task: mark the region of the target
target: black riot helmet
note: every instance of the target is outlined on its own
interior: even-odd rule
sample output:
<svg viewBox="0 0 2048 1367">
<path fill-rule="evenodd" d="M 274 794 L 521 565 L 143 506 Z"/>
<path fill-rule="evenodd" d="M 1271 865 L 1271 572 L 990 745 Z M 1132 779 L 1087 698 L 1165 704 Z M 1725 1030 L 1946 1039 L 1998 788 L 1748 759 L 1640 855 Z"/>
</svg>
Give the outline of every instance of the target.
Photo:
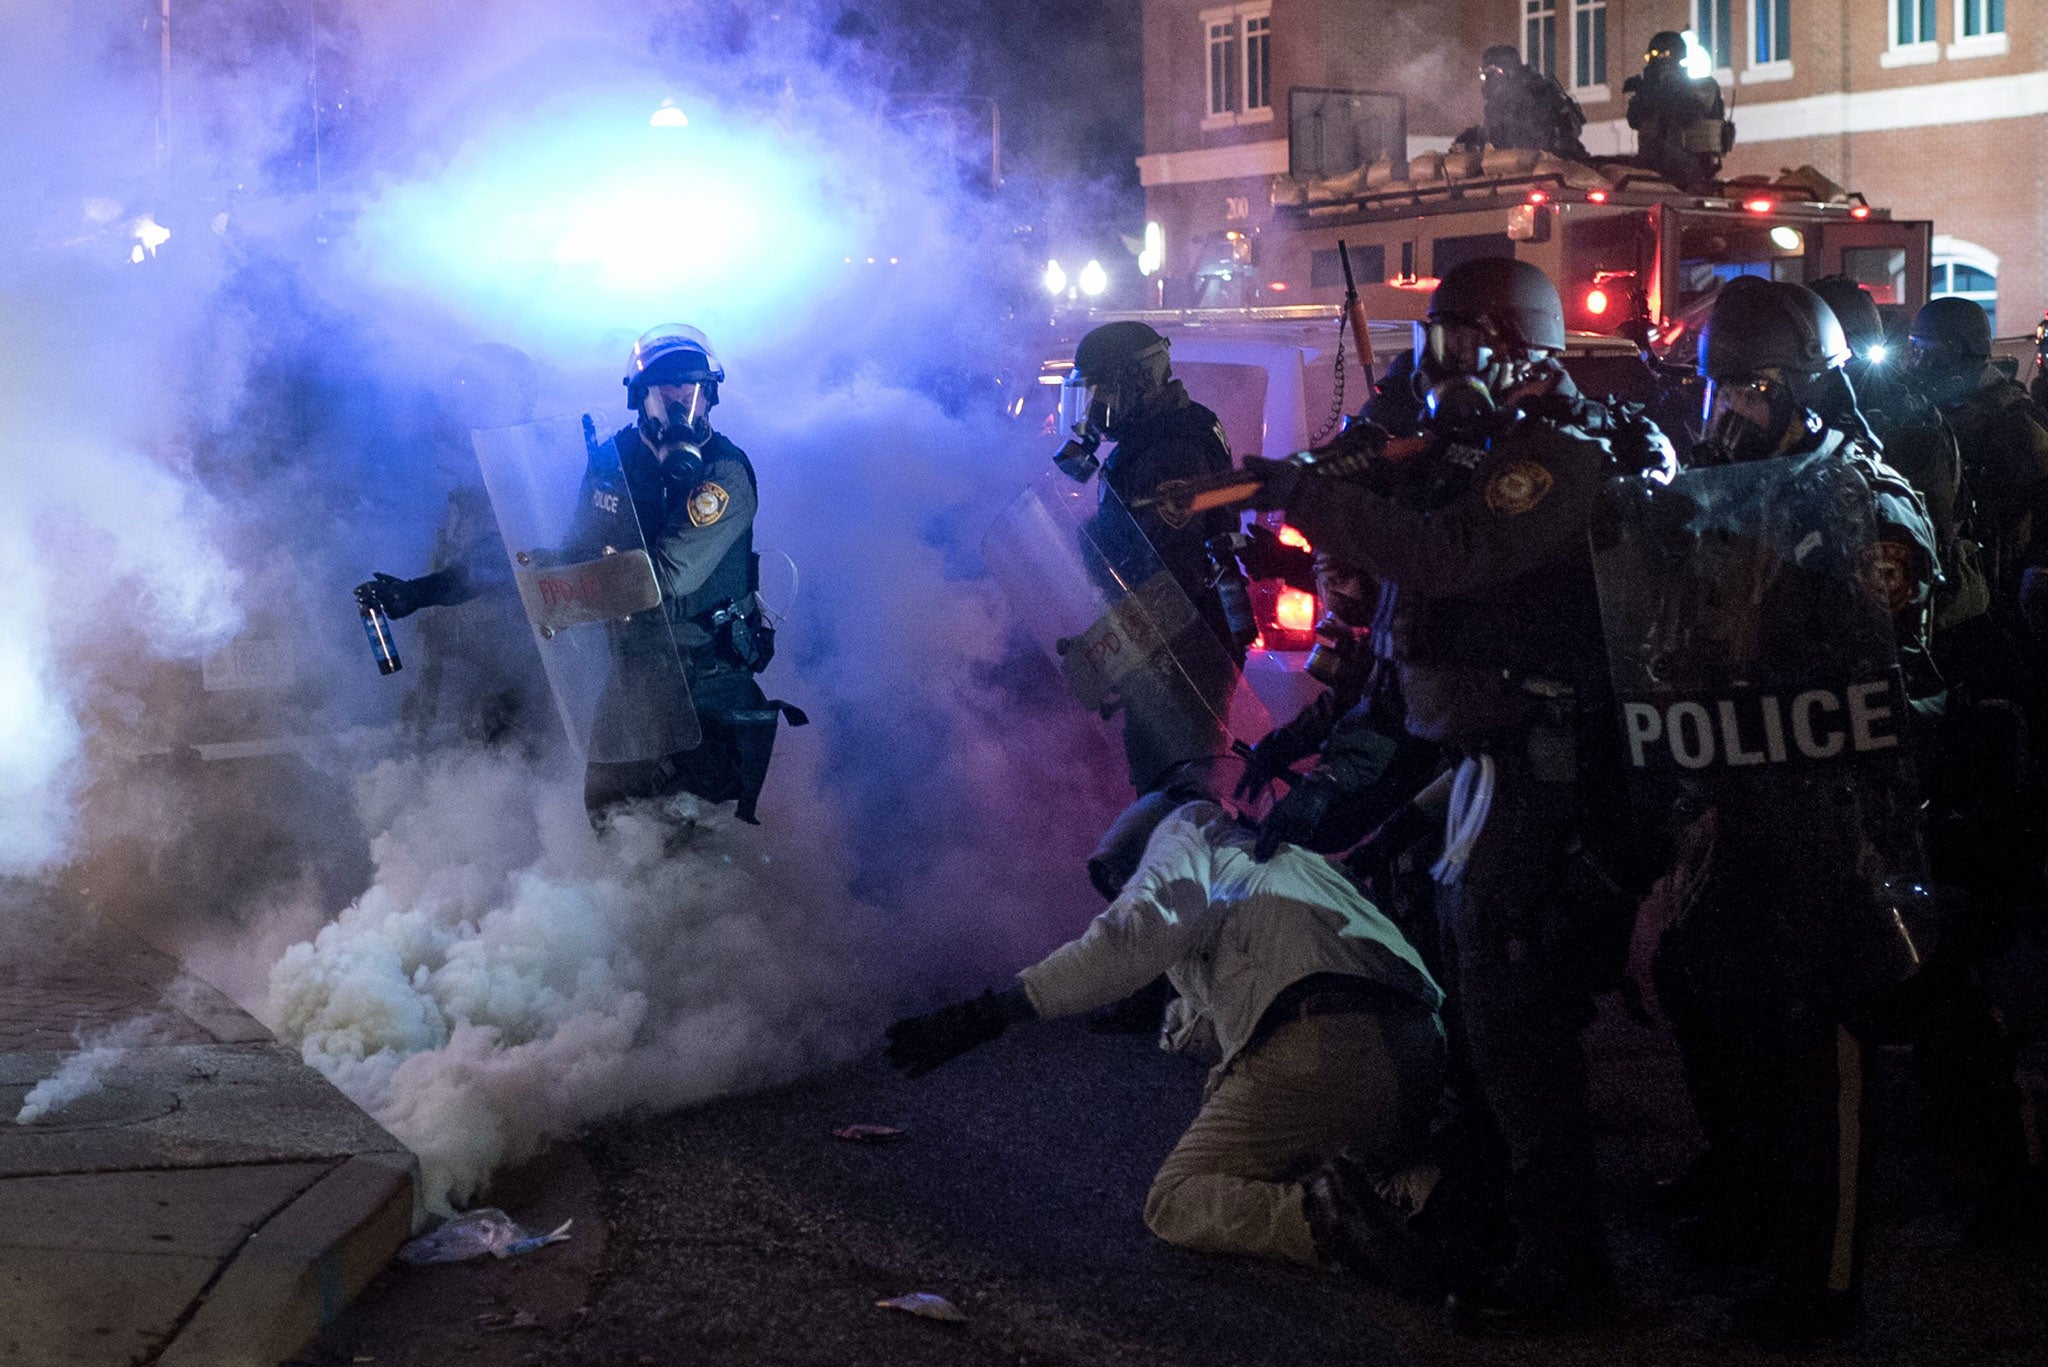
<svg viewBox="0 0 2048 1367">
<path fill-rule="evenodd" d="M 1127 320 L 1102 324 L 1085 335 L 1076 350 L 1074 367 L 1062 388 L 1060 421 L 1063 429 L 1079 435 L 1087 431 L 1117 439 L 1128 429 L 1130 421 L 1146 412 L 1149 399 L 1165 387 L 1170 376 L 1169 340 L 1141 321 Z"/>
<path fill-rule="evenodd" d="M 1657 33 L 1650 39 L 1645 51 L 1645 63 L 1650 63 L 1661 57 L 1681 61 L 1685 53 L 1685 41 L 1683 35 L 1677 31 L 1665 30 Z"/>
<path fill-rule="evenodd" d="M 1485 81 L 1491 71 L 1510 72 L 1522 65 L 1519 48 L 1506 44 L 1497 44 L 1484 49 L 1481 60 L 1481 80 Z"/>
<path fill-rule="evenodd" d="M 1853 276 L 1833 275 L 1814 280 L 1809 287 L 1825 301 L 1840 323 L 1854 360 L 1867 365 L 1884 362 L 1885 330 L 1875 299 Z"/>
<path fill-rule="evenodd" d="M 1911 367 L 1915 379 L 1938 404 L 1949 404 L 1963 399 L 1978 388 L 1991 350 L 1990 316 L 1976 303 L 1960 297 L 1950 296 L 1930 300 L 1916 315 L 1910 331 Z"/>
<path fill-rule="evenodd" d="M 1705 432 L 1694 460 L 1746 461 L 1778 455 L 1833 424 L 1865 430 L 1842 369 L 1852 354 L 1839 320 L 1819 295 L 1800 285 L 1739 276 L 1723 286 L 1698 341 L 1698 371 L 1708 380 L 1703 409 Z"/>
<path fill-rule="evenodd" d="M 1445 432 L 1475 434 L 1491 417 L 1495 397 L 1525 378 L 1530 365 L 1564 349 L 1566 339 L 1561 299 L 1555 286 L 1537 266 L 1509 258 L 1483 258 L 1455 266 L 1432 293 L 1426 321 L 1415 325 L 1414 365 L 1433 426 Z"/>
</svg>

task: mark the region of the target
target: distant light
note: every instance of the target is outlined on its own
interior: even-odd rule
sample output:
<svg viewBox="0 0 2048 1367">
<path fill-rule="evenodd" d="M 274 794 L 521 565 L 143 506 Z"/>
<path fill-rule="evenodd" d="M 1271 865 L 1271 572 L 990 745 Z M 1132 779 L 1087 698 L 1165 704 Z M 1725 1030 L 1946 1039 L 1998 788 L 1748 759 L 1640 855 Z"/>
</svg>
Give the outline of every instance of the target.
<svg viewBox="0 0 2048 1367">
<path fill-rule="evenodd" d="M 1100 296 L 1108 287 L 1109 279 L 1106 271 L 1098 261 L 1091 259 L 1082 269 L 1078 277 L 1078 284 L 1081 292 L 1091 297 Z"/>
<path fill-rule="evenodd" d="M 680 108 L 676 107 L 672 99 L 665 98 L 649 119 L 650 127 L 670 128 L 688 126 L 688 118 Z"/>
<path fill-rule="evenodd" d="M 1701 45 L 1695 31 L 1688 30 L 1682 33 L 1685 54 L 1681 63 L 1687 75 L 1695 79 L 1711 78 L 1713 72 L 1713 57 L 1711 52 Z"/>
<path fill-rule="evenodd" d="M 1044 288 L 1051 294 L 1057 296 L 1063 294 L 1067 287 L 1067 275 L 1056 259 L 1049 260 L 1042 277 Z"/>
<path fill-rule="evenodd" d="M 1609 297 L 1605 290 L 1595 287 L 1586 294 L 1584 302 L 1588 312 L 1595 315 L 1603 315 L 1609 307 Z"/>
<path fill-rule="evenodd" d="M 1530 190 L 1528 197 L 1528 202 L 1532 204 L 1542 204 L 1547 202 L 1548 197 L 1547 192 L 1540 189 Z"/>
<path fill-rule="evenodd" d="M 899 264 L 899 258 L 895 257 L 890 257 L 888 263 L 893 266 Z"/>
<path fill-rule="evenodd" d="M 1769 214 L 1776 208 L 1775 202 L 1767 198 L 1756 198 L 1744 202 L 1744 208 L 1751 213 L 1760 214 Z"/>
<path fill-rule="evenodd" d="M 1769 234 L 1771 242 L 1779 249 L 1790 252 L 1802 250 L 1804 243 L 1803 235 L 1796 229 L 1783 224 L 1772 228 Z"/>
<path fill-rule="evenodd" d="M 156 255 L 159 247 L 172 236 L 170 230 L 156 223 L 150 214 L 145 213 L 129 223 L 128 230 L 136 240 L 136 246 L 130 251 L 130 261 L 137 264 Z"/>
<path fill-rule="evenodd" d="M 1287 283 L 1283 281 L 1275 281 L 1269 283 L 1267 287 L 1276 292 L 1286 292 L 1289 287 Z"/>
<path fill-rule="evenodd" d="M 1314 630 L 1317 604 L 1314 594 L 1298 589 L 1288 588 L 1282 590 L 1275 603 L 1274 616 L 1276 625 L 1284 630 L 1301 632 Z"/>
<path fill-rule="evenodd" d="M 1879 343 L 1871 346 L 1866 353 L 1868 361 L 1874 364 L 1883 364 L 1888 356 L 1888 348 L 1885 344 Z"/>
<path fill-rule="evenodd" d="M 1851 208 L 1850 217 L 1860 220 L 1869 218 L 1871 211 L 1868 206 L 1859 204 Z"/>
<path fill-rule="evenodd" d="M 1304 534 L 1292 526 L 1283 524 L 1278 533 L 1278 540 L 1283 545 L 1306 551 L 1314 549 Z"/>
<path fill-rule="evenodd" d="M 1042 385 L 1057 386 L 1064 383 L 1064 377 L 1057 374 L 1040 374 L 1037 382 Z"/>
<path fill-rule="evenodd" d="M 1162 269 L 1164 262 L 1163 228 L 1156 222 L 1146 222 L 1143 237 L 1143 245 L 1136 262 L 1142 277 L 1150 277 Z"/>
<path fill-rule="evenodd" d="M 1590 202 L 1598 204 L 1603 204 L 1607 202 L 1609 197 L 1608 192 L 1601 190 L 1594 190 L 1589 192 L 1588 197 Z"/>
</svg>

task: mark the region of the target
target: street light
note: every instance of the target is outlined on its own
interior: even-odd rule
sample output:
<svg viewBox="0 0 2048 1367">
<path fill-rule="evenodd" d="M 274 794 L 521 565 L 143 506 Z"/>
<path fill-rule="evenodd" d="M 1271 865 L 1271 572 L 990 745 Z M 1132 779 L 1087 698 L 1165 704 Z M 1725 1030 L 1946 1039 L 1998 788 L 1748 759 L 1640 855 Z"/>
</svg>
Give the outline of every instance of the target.
<svg viewBox="0 0 2048 1367">
<path fill-rule="evenodd" d="M 660 128 L 686 127 L 688 123 L 687 115 L 675 105 L 672 98 L 664 98 L 661 104 L 652 114 L 649 121 L 650 126 Z"/>
<path fill-rule="evenodd" d="M 1146 222 L 1142 249 L 1138 255 L 1137 262 L 1141 275 L 1149 278 L 1162 268 L 1164 260 L 1163 230 L 1158 222 Z"/>
<path fill-rule="evenodd" d="M 1042 277 L 1043 284 L 1048 293 L 1058 296 L 1066 292 L 1067 285 L 1067 275 L 1057 260 L 1049 260 Z"/>
<path fill-rule="evenodd" d="M 1091 259 L 1082 269 L 1078 278 L 1078 284 L 1081 291 L 1091 297 L 1099 296 L 1107 289 L 1109 281 L 1107 273 L 1098 260 Z"/>
</svg>

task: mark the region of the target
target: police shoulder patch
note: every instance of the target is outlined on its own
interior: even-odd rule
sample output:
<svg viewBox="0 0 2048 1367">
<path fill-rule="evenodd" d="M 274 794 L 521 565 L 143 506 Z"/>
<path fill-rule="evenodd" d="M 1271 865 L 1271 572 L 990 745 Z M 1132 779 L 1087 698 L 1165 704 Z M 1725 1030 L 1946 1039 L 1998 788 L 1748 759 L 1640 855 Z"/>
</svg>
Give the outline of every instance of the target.
<svg viewBox="0 0 2048 1367">
<path fill-rule="evenodd" d="M 693 525 L 700 528 L 713 525 L 723 517 L 730 503 L 730 496 L 726 489 L 714 482 L 708 481 L 697 486 L 690 494 L 687 503 L 687 511 Z"/>
<path fill-rule="evenodd" d="M 1880 541 L 1860 549 L 1856 558 L 1855 575 L 1866 596 L 1889 612 L 1899 613 L 1912 603 L 1915 584 L 1913 547 L 1900 541 Z"/>
<path fill-rule="evenodd" d="M 1523 460 L 1514 462 L 1494 475 L 1485 487 L 1484 496 L 1488 508 L 1495 512 L 1511 516 L 1528 512 L 1539 504 L 1554 485 L 1554 476 L 1546 467 L 1535 461 Z"/>
</svg>

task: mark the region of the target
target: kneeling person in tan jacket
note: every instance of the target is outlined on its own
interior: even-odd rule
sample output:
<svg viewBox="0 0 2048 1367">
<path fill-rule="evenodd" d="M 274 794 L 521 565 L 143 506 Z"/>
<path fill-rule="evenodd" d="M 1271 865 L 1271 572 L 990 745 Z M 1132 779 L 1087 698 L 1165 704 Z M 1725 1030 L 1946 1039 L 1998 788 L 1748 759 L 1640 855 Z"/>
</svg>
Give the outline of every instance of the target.
<svg viewBox="0 0 2048 1367">
<path fill-rule="evenodd" d="M 1012 987 L 898 1022 L 889 1030 L 889 1060 L 915 1077 L 1025 1020 L 1073 1015 L 1118 1001 L 1165 973 L 1192 1013 L 1210 1026 L 1223 1055 L 1208 1079 L 1203 1108 L 1157 1174 L 1145 1205 L 1146 1224 L 1160 1237 L 1187 1248 L 1268 1256 L 1306 1264 L 1331 1263 L 1333 1251 L 1310 1230 L 1304 1178 L 1341 1153 L 1371 1168 L 1397 1168 L 1423 1141 L 1440 1092 L 1443 1062 L 1442 993 L 1398 929 L 1323 857 L 1289 844 L 1264 864 L 1251 857 L 1256 835 L 1212 801 L 1176 803 L 1153 793 L 1119 821 L 1126 848 L 1097 855 L 1119 893 L 1083 934 L 1021 973 Z"/>
</svg>

